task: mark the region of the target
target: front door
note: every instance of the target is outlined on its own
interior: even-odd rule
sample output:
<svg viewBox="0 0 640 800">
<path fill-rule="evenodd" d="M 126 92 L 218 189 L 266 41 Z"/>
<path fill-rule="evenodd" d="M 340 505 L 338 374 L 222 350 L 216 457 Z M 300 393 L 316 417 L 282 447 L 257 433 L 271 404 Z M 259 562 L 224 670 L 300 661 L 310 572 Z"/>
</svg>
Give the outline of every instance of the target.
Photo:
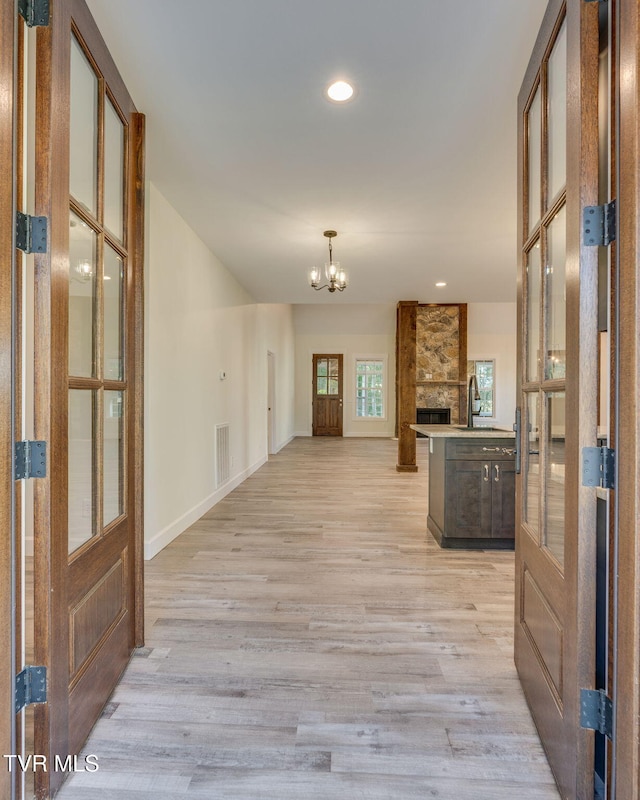
<svg viewBox="0 0 640 800">
<path fill-rule="evenodd" d="M 138 114 L 83 0 L 52 0 L 50 25 L 38 28 L 36 47 L 35 213 L 48 218 L 49 239 L 47 251 L 35 259 L 35 438 L 48 442 L 48 477 L 35 481 L 35 660 L 48 667 L 48 704 L 36 707 L 35 752 L 53 759 L 78 753 L 142 635 L 142 377 L 143 117 Z M 36 793 L 39 798 L 57 790 L 65 772 L 48 770 L 37 775 Z"/>
<path fill-rule="evenodd" d="M 574 0 L 550 0 L 519 98 L 519 314 L 518 403 L 522 414 L 521 446 L 522 470 L 517 481 L 515 659 L 526 697 L 563 798 L 593 797 L 593 732 L 580 729 L 580 688 L 594 688 L 595 657 L 596 489 L 581 486 L 580 454 L 583 447 L 597 445 L 598 338 L 597 301 L 598 248 L 584 246 L 581 235 L 582 208 L 598 204 L 598 4 Z"/>
<path fill-rule="evenodd" d="M 343 428 L 343 358 L 342 354 L 329 355 L 325 354 L 314 354 L 313 359 L 313 427 L 312 431 L 314 436 L 342 436 Z"/>
</svg>

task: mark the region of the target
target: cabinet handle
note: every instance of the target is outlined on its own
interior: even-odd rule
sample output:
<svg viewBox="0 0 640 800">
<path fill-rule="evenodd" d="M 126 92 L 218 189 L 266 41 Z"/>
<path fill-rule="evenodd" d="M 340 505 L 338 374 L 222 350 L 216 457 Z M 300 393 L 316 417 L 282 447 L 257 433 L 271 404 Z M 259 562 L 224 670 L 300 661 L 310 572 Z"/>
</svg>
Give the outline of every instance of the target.
<svg viewBox="0 0 640 800">
<path fill-rule="evenodd" d="M 483 446 L 482 449 L 485 452 L 500 452 L 502 448 L 498 447 L 487 447 Z"/>
<path fill-rule="evenodd" d="M 499 482 L 500 478 L 500 468 L 498 464 L 494 464 L 495 475 L 494 480 L 495 482 Z"/>
<path fill-rule="evenodd" d="M 485 464 L 483 468 L 484 468 L 484 475 L 483 479 L 485 483 L 489 481 L 489 465 Z"/>
</svg>

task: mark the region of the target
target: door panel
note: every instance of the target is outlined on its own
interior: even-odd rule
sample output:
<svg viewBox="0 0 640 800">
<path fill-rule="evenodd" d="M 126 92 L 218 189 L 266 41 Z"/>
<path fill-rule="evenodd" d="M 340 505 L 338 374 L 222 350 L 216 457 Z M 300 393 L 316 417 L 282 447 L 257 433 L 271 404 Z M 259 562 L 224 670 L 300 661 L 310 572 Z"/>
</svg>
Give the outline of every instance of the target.
<svg viewBox="0 0 640 800">
<path fill-rule="evenodd" d="M 519 97 L 519 274 L 518 405 L 524 410 L 521 436 L 522 472 L 516 479 L 516 587 L 515 660 L 526 696 L 561 793 L 566 799 L 593 795 L 593 733 L 579 728 L 579 690 L 593 687 L 595 667 L 595 633 L 592 610 L 595 602 L 595 490 L 580 486 L 580 455 L 582 447 L 596 445 L 597 403 L 597 248 L 582 247 L 580 225 L 583 206 L 598 203 L 598 8 L 580 0 L 550 1 Z"/>
<path fill-rule="evenodd" d="M 50 250 L 36 260 L 36 427 L 39 437 L 49 441 L 49 473 L 36 489 L 36 659 L 49 667 L 50 703 L 37 709 L 35 753 L 63 756 L 79 751 L 136 645 L 141 643 L 142 499 L 141 363 L 142 291 L 143 125 L 83 0 L 55 0 L 49 28 L 38 30 L 37 51 L 38 84 L 36 134 L 36 212 L 49 218 Z M 62 773 L 38 774 L 37 795 L 43 797 L 59 788 Z"/>
<path fill-rule="evenodd" d="M 314 354 L 313 359 L 313 436 L 342 436 L 343 426 L 343 356 L 339 354 Z"/>
</svg>

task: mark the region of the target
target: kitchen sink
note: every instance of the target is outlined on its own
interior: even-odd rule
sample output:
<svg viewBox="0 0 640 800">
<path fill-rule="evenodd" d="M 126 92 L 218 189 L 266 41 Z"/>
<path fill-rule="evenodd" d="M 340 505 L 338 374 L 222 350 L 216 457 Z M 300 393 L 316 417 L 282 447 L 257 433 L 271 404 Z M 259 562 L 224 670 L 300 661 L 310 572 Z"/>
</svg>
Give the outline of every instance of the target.
<svg viewBox="0 0 640 800">
<path fill-rule="evenodd" d="M 506 429 L 502 428 L 486 426 L 478 426 L 470 427 L 462 425 L 456 425 L 452 426 L 460 430 L 469 431 L 482 431 L 486 432 L 498 431 L 502 433 L 507 432 Z"/>
</svg>

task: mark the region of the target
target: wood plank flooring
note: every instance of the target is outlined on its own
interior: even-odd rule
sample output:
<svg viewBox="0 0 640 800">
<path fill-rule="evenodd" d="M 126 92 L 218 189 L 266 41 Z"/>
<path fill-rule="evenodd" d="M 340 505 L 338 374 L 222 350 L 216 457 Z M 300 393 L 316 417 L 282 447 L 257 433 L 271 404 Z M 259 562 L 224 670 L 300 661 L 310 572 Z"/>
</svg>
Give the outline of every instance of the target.
<svg viewBox="0 0 640 800">
<path fill-rule="evenodd" d="M 418 444 L 419 474 L 395 472 L 397 443 L 389 440 L 316 438 L 295 440 L 146 566 L 146 647 L 137 652 L 83 751 L 98 756 L 100 770 L 72 775 L 58 796 L 62 800 L 259 800 L 405 800 L 432 797 L 450 800 L 555 800 L 559 797 L 520 688 L 512 658 L 513 600 L 513 553 L 441 551 L 426 530 L 427 476 L 426 445 Z"/>
</svg>

